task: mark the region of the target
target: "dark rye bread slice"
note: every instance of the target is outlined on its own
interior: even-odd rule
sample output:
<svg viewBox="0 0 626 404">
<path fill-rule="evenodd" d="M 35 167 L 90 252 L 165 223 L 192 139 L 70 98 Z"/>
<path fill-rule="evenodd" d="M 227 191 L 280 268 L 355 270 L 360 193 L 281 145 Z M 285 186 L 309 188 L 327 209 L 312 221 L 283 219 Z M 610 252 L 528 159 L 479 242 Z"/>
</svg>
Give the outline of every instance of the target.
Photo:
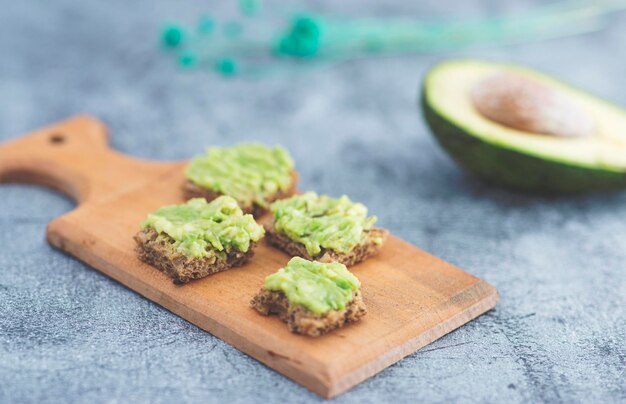
<svg viewBox="0 0 626 404">
<path fill-rule="evenodd" d="M 368 312 L 362 298 L 360 291 L 355 291 L 351 300 L 343 310 L 332 310 L 323 314 L 317 314 L 300 305 L 294 304 L 290 304 L 285 294 L 281 291 L 270 291 L 265 289 L 261 289 L 251 302 L 251 306 L 264 315 L 277 314 L 281 320 L 287 324 L 290 331 L 294 333 L 316 337 L 341 327 L 345 324 L 358 321 Z"/>
<path fill-rule="evenodd" d="M 183 186 L 186 200 L 198 197 L 204 198 L 209 202 L 224 194 L 201 187 L 187 179 Z M 291 174 L 292 183 L 290 187 L 285 191 L 279 191 L 268 197 L 268 203 L 271 203 L 277 200 L 293 196 L 296 190 L 298 175 L 294 170 Z M 249 206 L 240 206 L 244 213 L 252 214 L 257 219 L 267 212 L 268 210 L 255 203 L 251 205 Z"/>
<path fill-rule="evenodd" d="M 265 237 L 268 243 L 292 256 L 298 256 L 311 261 L 328 262 L 338 262 L 347 266 L 351 266 L 363 261 L 379 252 L 389 234 L 386 229 L 378 228 L 374 228 L 364 232 L 364 238 L 362 242 L 347 253 L 341 253 L 328 249 L 323 249 L 316 257 L 311 257 L 303 244 L 291 239 L 286 235 L 277 231 L 273 221 L 265 225 L 266 233 Z M 383 243 L 377 244 L 372 240 L 375 238 L 382 238 Z"/>
<path fill-rule="evenodd" d="M 134 237 L 137 244 L 136 250 L 141 260 L 157 268 L 172 278 L 175 284 L 183 284 L 195 279 L 199 279 L 218 272 L 224 271 L 235 266 L 241 266 L 253 256 L 253 251 L 256 243 L 252 243 L 246 253 L 236 250 L 226 250 L 226 258 L 208 257 L 198 258 L 188 257 L 176 249 L 173 244 L 174 240 L 166 234 L 157 232 L 153 229 L 148 227 L 137 233 Z"/>
</svg>

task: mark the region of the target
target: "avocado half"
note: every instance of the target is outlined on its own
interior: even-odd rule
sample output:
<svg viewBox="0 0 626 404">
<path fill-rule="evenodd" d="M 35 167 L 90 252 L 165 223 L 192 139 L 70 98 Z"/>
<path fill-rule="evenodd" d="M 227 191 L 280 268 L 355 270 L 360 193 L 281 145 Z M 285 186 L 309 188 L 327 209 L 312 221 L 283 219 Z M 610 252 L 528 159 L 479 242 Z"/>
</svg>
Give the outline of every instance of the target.
<svg viewBox="0 0 626 404">
<path fill-rule="evenodd" d="M 567 194 L 618 189 L 626 187 L 626 111 L 616 106 L 536 71 L 512 65 L 470 60 L 454 60 L 438 64 L 428 72 L 423 83 L 421 102 L 425 119 L 440 144 L 460 165 L 490 182 L 519 190 L 547 194 Z M 494 76 L 502 73 L 522 77 L 567 98 L 593 120 L 593 130 L 589 136 L 575 137 L 562 137 L 530 132 L 506 126 L 486 117 L 479 112 L 471 95 L 476 86 Z"/>
</svg>

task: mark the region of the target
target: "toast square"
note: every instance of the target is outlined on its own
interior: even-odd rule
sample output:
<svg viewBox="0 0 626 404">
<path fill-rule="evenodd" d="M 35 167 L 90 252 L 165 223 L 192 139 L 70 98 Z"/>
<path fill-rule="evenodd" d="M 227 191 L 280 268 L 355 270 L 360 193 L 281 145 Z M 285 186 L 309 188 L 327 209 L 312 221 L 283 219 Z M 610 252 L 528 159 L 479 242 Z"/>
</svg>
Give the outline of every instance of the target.
<svg viewBox="0 0 626 404">
<path fill-rule="evenodd" d="M 378 253 L 390 234 L 386 229 L 372 227 L 377 220 L 376 216 L 368 216 L 368 208 L 360 203 L 351 201 L 346 195 L 335 198 L 325 195 L 319 195 L 315 192 L 308 192 L 274 202 L 270 207 L 272 220 L 264 224 L 268 243 L 292 256 L 300 257 L 310 261 L 335 262 L 348 266 L 354 265 Z"/>
<path fill-rule="evenodd" d="M 354 292 L 351 300 L 344 309 L 338 310 L 334 310 L 321 314 L 315 313 L 300 305 L 290 303 L 285 294 L 281 291 L 270 291 L 262 288 L 251 301 L 251 306 L 264 315 L 276 314 L 282 321 L 286 323 L 291 332 L 315 337 L 319 336 L 341 327 L 348 323 L 357 322 L 368 312 L 358 289 Z"/>
<path fill-rule="evenodd" d="M 205 257 L 189 257 L 175 248 L 173 239 L 165 233 L 158 233 L 153 229 L 148 227 L 137 233 L 134 237 L 137 244 L 136 250 L 141 260 L 155 267 L 173 279 L 174 283 L 181 284 L 232 268 L 243 265 L 253 256 L 256 243 L 252 243 L 246 253 L 235 249 L 227 250 L 224 257 L 209 256 Z"/>
<path fill-rule="evenodd" d="M 313 257 L 309 254 L 306 248 L 303 244 L 293 240 L 287 236 L 277 231 L 273 222 L 265 225 L 266 234 L 265 238 L 269 244 L 279 249 L 292 256 L 298 256 L 311 261 L 328 262 L 338 262 L 347 266 L 351 266 L 361 262 L 377 254 L 381 249 L 389 234 L 386 229 L 378 228 L 373 228 L 364 232 L 363 238 L 362 242 L 347 253 L 341 253 L 328 249 L 324 249 L 317 255 Z M 382 243 L 373 241 L 376 239 L 384 241 Z"/>
<path fill-rule="evenodd" d="M 189 162 L 184 171 L 186 180 L 183 184 L 183 189 L 187 198 L 202 197 L 209 201 L 221 195 L 233 197 L 245 213 L 249 213 L 258 218 L 265 212 L 271 203 L 279 199 L 287 197 L 294 193 L 297 180 L 297 176 L 294 169 L 295 163 L 287 150 L 280 146 L 270 147 L 256 143 L 242 143 L 229 147 L 211 147 L 207 149 L 206 154 L 195 157 Z"/>
</svg>

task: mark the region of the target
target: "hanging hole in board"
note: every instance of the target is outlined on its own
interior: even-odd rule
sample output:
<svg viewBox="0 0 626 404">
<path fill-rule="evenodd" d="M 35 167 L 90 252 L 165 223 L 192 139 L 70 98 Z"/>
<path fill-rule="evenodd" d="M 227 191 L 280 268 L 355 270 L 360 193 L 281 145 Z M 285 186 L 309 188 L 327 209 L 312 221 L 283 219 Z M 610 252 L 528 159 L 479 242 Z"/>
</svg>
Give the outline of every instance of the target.
<svg viewBox="0 0 626 404">
<path fill-rule="evenodd" d="M 66 140 L 64 135 L 63 134 L 55 133 L 56 134 L 52 134 L 49 139 L 49 142 L 54 145 L 58 145 L 63 144 Z"/>
</svg>

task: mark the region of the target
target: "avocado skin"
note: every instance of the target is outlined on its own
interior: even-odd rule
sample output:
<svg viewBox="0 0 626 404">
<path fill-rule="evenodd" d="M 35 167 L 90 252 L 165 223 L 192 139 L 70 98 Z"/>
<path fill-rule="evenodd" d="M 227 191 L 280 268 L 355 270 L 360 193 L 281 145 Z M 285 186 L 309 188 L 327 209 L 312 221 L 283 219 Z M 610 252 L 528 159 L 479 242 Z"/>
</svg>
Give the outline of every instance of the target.
<svg viewBox="0 0 626 404">
<path fill-rule="evenodd" d="M 581 167 L 538 157 L 502 147 L 498 147 L 473 136 L 462 128 L 448 120 L 429 105 L 426 86 L 423 85 L 420 98 L 423 115 L 431 130 L 440 145 L 459 165 L 490 183 L 514 190 L 545 195 L 563 195 L 616 190 L 626 188 L 626 173 L 620 173 L 597 168 Z"/>
</svg>

